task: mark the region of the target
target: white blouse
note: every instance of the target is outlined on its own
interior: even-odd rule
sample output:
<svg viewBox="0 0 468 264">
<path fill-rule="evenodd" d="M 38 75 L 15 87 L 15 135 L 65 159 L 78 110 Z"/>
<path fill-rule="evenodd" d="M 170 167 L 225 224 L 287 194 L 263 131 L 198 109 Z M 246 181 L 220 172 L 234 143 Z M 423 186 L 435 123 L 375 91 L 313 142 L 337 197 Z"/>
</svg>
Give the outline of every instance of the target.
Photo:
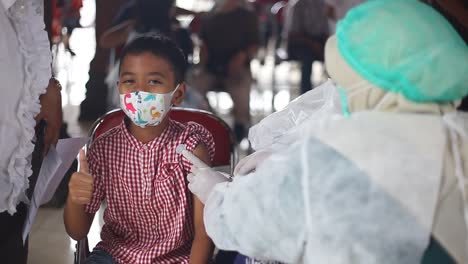
<svg viewBox="0 0 468 264">
<path fill-rule="evenodd" d="M 49 43 L 43 19 L 43 4 L 41 0 L 0 0 L 0 85 L 1 89 L 0 104 L 0 212 L 8 211 L 12 215 L 16 210 L 17 204 L 22 201 L 27 202 L 25 192 L 29 185 L 28 177 L 32 174 L 31 165 L 31 157 L 34 147 L 33 143 L 35 122 L 34 118 L 40 111 L 39 96 L 45 92 L 51 73 L 51 56 Z"/>
</svg>

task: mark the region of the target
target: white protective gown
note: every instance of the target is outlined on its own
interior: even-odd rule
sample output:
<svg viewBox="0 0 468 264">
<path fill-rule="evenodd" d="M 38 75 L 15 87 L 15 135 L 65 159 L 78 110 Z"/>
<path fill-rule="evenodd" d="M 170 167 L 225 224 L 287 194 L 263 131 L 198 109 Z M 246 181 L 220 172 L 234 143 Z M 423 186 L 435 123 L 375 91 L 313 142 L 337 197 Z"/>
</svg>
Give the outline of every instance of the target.
<svg viewBox="0 0 468 264">
<path fill-rule="evenodd" d="M 234 178 L 232 183 L 217 184 L 205 206 L 205 225 L 208 233 L 218 247 L 227 250 L 235 250 L 252 257 L 276 260 L 288 263 L 396 263 L 419 263 L 432 233 L 459 263 L 467 263 L 467 233 L 465 221 L 464 181 L 468 166 L 468 115 L 454 112 L 443 115 L 371 112 L 358 112 L 347 118 L 336 115 L 317 120 L 309 120 L 284 137 L 302 138 L 289 147 L 272 156 L 258 167 L 255 173 Z"/>
</svg>

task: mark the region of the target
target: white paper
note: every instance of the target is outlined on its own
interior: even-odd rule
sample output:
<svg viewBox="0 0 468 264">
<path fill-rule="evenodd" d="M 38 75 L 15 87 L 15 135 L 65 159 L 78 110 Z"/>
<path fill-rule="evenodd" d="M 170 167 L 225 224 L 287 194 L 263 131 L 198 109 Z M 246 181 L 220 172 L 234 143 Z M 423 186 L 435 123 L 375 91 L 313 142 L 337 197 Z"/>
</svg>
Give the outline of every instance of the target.
<svg viewBox="0 0 468 264">
<path fill-rule="evenodd" d="M 59 140 L 56 147 L 52 146 L 50 147 L 49 151 L 43 160 L 29 208 L 27 218 L 23 230 L 23 242 L 26 240 L 31 228 L 39 207 L 51 200 L 58 186 L 62 180 L 65 174 L 70 167 L 82 147 L 88 142 L 88 138 L 69 138 Z"/>
<path fill-rule="evenodd" d="M 37 196 L 38 200 L 36 201 L 41 201 L 40 204 L 43 205 L 51 200 L 58 186 L 66 173 L 79 153 L 80 149 L 88 142 L 88 138 L 70 138 L 64 139 L 58 141 L 56 148 L 58 155 L 62 162 L 48 184 L 47 189 L 41 196 Z"/>
</svg>

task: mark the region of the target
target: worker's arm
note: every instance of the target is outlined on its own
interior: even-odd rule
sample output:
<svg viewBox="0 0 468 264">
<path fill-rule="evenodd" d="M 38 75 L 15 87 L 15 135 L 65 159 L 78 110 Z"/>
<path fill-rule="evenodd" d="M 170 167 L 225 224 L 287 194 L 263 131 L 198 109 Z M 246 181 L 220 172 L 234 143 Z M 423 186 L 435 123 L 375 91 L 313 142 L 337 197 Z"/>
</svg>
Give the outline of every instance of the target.
<svg viewBox="0 0 468 264">
<path fill-rule="evenodd" d="M 218 183 L 210 194 L 205 204 L 204 215 L 205 226 L 208 234 L 218 249 L 241 252 L 245 255 L 288 263 L 298 263 L 303 251 L 305 229 L 304 199 L 301 182 L 299 150 L 293 149 L 296 151 L 279 156 L 272 157 L 265 161 L 257 168 L 256 172 L 243 176 L 234 177 L 232 182 Z"/>
<path fill-rule="evenodd" d="M 193 194 L 193 204 L 194 212 L 193 216 L 195 233 L 190 256 L 190 264 L 204 264 L 209 263 L 210 259 L 211 259 L 214 248 L 213 242 L 211 240 L 208 236 L 205 229 L 203 217 L 204 206 L 200 200 Z M 206 164 L 210 165 L 209 155 L 205 145 L 201 144 L 194 149 L 193 154 Z"/>
</svg>

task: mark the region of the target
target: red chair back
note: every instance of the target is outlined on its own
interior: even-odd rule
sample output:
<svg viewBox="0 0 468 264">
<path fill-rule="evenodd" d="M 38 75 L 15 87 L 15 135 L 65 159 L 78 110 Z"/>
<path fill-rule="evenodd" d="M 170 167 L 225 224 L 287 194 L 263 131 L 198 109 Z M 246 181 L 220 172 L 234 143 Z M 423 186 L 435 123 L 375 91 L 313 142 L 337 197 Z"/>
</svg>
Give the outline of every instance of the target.
<svg viewBox="0 0 468 264">
<path fill-rule="evenodd" d="M 213 136 L 215 144 L 215 154 L 212 165 L 213 167 L 226 166 L 230 166 L 232 171 L 232 167 L 234 166 L 236 157 L 235 152 L 235 138 L 231 129 L 222 119 L 209 112 L 200 110 L 184 108 L 172 108 L 170 115 L 172 119 L 182 123 L 192 121 L 203 125 Z M 94 139 L 98 137 L 107 131 L 119 125 L 125 116 L 125 114 L 120 108 L 107 113 L 95 122 L 91 129 L 90 138 L 92 143 Z"/>
</svg>

